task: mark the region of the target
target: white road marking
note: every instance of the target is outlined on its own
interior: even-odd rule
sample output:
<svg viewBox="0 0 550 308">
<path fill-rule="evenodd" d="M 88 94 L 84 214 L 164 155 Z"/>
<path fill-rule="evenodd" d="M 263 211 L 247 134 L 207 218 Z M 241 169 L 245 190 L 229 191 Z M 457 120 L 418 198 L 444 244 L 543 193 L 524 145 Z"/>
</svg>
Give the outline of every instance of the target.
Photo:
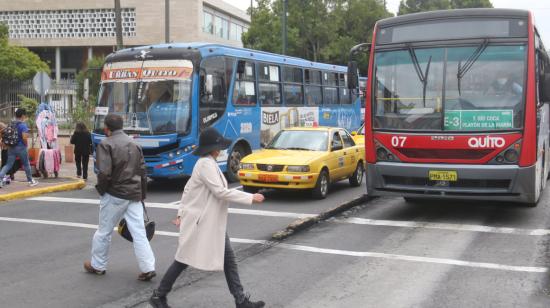
<svg viewBox="0 0 550 308">
<path fill-rule="evenodd" d="M 548 271 L 548 268 L 542 267 L 515 266 L 492 263 L 472 262 L 453 259 L 435 258 L 403 255 L 371 252 L 365 252 L 329 249 L 306 246 L 281 243 L 275 246 L 287 249 L 317 253 L 362 257 L 378 258 L 395 260 L 406 261 L 430 263 L 461 266 L 468 267 L 492 269 L 501 270 L 521 272 L 544 273 Z"/>
<path fill-rule="evenodd" d="M 496 227 L 476 225 L 461 224 L 443 223 L 420 222 L 412 221 L 403 221 L 379 220 L 350 217 L 345 219 L 336 219 L 337 222 L 363 225 L 384 226 L 398 227 L 415 228 L 436 229 L 460 231 L 466 231 L 490 233 L 510 234 L 523 235 L 541 236 L 550 234 L 550 230 L 546 229 L 522 229 L 518 228 Z"/>
<path fill-rule="evenodd" d="M 297 218 L 307 218 L 316 216 L 316 214 L 309 214 L 273 211 L 259 210 L 246 209 L 232 208 L 227 209 L 231 214 L 250 215 L 259 216 L 274 217 Z M 66 203 L 89 204 L 99 204 L 99 200 L 97 199 L 63 198 L 65 197 L 36 197 L 27 199 L 33 201 L 56 202 Z M 151 208 L 174 209 L 179 209 L 179 200 L 178 205 L 174 204 L 177 202 L 167 203 L 163 203 L 145 202 L 146 207 Z"/>
<path fill-rule="evenodd" d="M 464 231 L 490 233 L 536 236 L 541 236 L 550 235 L 550 229 L 524 229 L 518 228 L 496 227 L 478 225 L 443 223 L 439 223 L 408 221 L 379 220 L 354 217 L 339 219 L 333 220 L 340 223 L 364 225 L 412 228 L 437 229 L 441 230 Z M 298 219 L 308 218 L 317 216 L 317 214 L 271 211 L 233 208 L 229 208 L 229 213 L 233 214 L 272 217 L 297 218 Z M 89 204 L 99 204 L 99 199 L 85 199 L 57 197 L 34 197 L 26 200 L 38 201 Z M 179 201 L 168 203 L 162 203 L 146 202 L 146 206 L 151 208 L 172 209 L 179 209 Z"/>
<path fill-rule="evenodd" d="M 281 243 L 277 243 L 269 241 L 237 238 L 231 238 L 231 242 L 247 244 L 274 244 L 274 247 L 283 249 L 316 253 L 336 255 L 358 257 L 376 258 L 403 261 L 429 263 L 460 266 L 465 267 L 480 268 L 509 271 L 537 273 L 546 273 L 549 268 L 541 267 L 518 266 L 479 262 L 472 262 L 453 259 L 435 258 L 414 256 L 371 252 L 366 252 L 342 250 L 322 248 L 300 245 Z M 39 224 L 59 226 L 75 227 L 91 229 L 97 229 L 97 225 L 79 223 L 56 221 L 29 219 L 6 217 L 0 217 L 0 221 Z M 179 236 L 178 232 L 156 231 L 156 235 L 161 235 L 175 237 Z"/>
</svg>

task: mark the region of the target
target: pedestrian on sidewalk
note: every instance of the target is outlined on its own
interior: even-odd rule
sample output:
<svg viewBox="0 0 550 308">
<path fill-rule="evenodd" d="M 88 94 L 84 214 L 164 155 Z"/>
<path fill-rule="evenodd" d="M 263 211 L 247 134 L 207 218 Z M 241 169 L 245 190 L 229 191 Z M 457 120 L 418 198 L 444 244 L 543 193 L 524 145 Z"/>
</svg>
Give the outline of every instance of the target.
<svg viewBox="0 0 550 308">
<path fill-rule="evenodd" d="M 35 186 L 39 183 L 31 177 L 32 176 L 28 154 L 27 146 L 28 144 L 29 128 L 25 122 L 27 118 L 27 113 L 25 109 L 20 108 L 15 111 L 16 119 L 12 124 L 17 130 L 17 144 L 13 146 L 8 147 L 8 153 L 7 162 L 0 171 L 0 189 L 4 184 L 3 180 L 7 173 L 11 170 L 15 163 L 18 156 L 20 161 L 24 168 L 29 186 Z"/>
<path fill-rule="evenodd" d="M 229 289 L 235 300 L 237 308 L 260 308 L 265 305 L 263 301 L 253 302 L 249 300 L 249 295 L 245 295 L 239 276 L 235 257 L 226 230 L 229 201 L 248 205 L 263 202 L 264 198 L 263 194 L 252 194 L 233 189 L 228 189 L 227 181 L 219 167 L 216 160 L 222 150 L 227 149 L 233 141 L 223 138 L 215 128 L 206 128 L 199 137 L 199 145 L 192 154 L 202 157 L 196 163 L 191 176 L 185 187 L 180 204 L 180 208 L 174 223 L 180 228 L 179 243 L 174 262 L 170 266 L 156 290 L 154 290 L 149 302 L 154 308 L 164 308 L 169 307 L 166 296 L 170 292 L 177 277 L 189 266 L 208 271 L 224 271 Z"/>
<path fill-rule="evenodd" d="M 91 261 L 86 261 L 83 266 L 87 272 L 99 275 L 105 274 L 108 261 L 108 256 L 113 229 L 124 216 L 133 239 L 134 252 L 141 272 L 138 276 L 138 280 L 148 281 L 155 277 L 155 258 L 149 242 L 146 236 L 142 203 L 146 196 L 147 181 L 145 164 L 141 147 L 122 131 L 123 125 L 123 120 L 121 116 L 109 113 L 104 120 L 104 132 L 107 137 L 98 146 L 96 152 L 96 164 L 98 171 L 96 188 L 101 196 L 99 211 L 99 226 L 93 237 Z"/>
<path fill-rule="evenodd" d="M 74 145 L 74 152 L 78 178 L 82 177 L 85 180 L 87 180 L 88 174 L 88 167 L 89 157 L 92 151 L 92 142 L 91 135 L 84 123 L 78 122 L 75 127 L 75 130 L 72 136 L 71 135 L 70 143 Z"/>
<path fill-rule="evenodd" d="M 7 163 L 8 155 L 8 148 L 2 141 L 2 137 L 4 130 L 7 126 L 4 122 L 0 122 L 0 152 L 1 150 L 0 158 L 1 162 L 0 165 L 0 169 L 4 167 Z M 3 179 L 4 184 L 5 183 L 10 183 L 11 180 L 14 180 L 14 175 L 16 171 L 19 167 L 19 163 L 15 163 L 11 170 L 8 173 Z M 1 179 L 0 179 L 1 182 L 3 180 Z"/>
</svg>

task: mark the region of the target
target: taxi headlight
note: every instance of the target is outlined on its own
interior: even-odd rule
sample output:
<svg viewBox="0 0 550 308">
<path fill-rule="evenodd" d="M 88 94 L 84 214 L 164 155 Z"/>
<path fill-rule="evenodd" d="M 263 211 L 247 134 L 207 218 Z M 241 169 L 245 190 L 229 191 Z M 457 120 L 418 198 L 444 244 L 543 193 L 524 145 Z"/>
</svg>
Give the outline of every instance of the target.
<svg viewBox="0 0 550 308">
<path fill-rule="evenodd" d="M 310 170 L 309 166 L 288 166 L 287 168 L 288 172 L 309 172 Z"/>
<path fill-rule="evenodd" d="M 254 164 L 250 163 L 241 163 L 240 165 L 240 169 L 246 170 L 250 170 L 254 169 Z"/>
</svg>

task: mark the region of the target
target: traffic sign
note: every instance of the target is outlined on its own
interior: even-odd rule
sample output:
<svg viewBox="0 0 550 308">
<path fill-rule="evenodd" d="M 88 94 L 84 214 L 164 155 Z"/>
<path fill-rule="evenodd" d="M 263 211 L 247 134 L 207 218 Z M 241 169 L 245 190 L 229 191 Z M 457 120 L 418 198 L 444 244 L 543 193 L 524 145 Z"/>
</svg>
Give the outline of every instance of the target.
<svg viewBox="0 0 550 308">
<path fill-rule="evenodd" d="M 44 97 L 51 86 L 51 80 L 47 73 L 43 72 L 39 72 L 34 76 L 33 81 L 33 85 L 34 89 L 41 97 L 42 102 L 44 101 Z"/>
</svg>

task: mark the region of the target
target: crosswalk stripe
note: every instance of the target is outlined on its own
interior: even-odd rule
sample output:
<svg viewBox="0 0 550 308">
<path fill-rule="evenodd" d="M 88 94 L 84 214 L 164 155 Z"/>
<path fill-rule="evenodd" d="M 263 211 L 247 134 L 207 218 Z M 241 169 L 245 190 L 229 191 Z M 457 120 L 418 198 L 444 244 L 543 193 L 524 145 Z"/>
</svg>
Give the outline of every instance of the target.
<svg viewBox="0 0 550 308">
<path fill-rule="evenodd" d="M 309 214 L 273 211 L 261 210 L 244 209 L 236 208 L 229 208 L 228 211 L 232 214 L 248 215 L 261 216 L 271 217 L 294 218 L 307 218 L 316 216 L 316 214 Z M 67 203 L 88 204 L 99 204 L 99 200 L 97 199 L 74 198 L 56 197 L 36 197 L 27 199 L 31 201 L 56 202 Z M 150 208 L 173 209 L 179 209 L 179 200 L 177 205 L 173 204 L 176 202 L 170 203 L 164 203 L 146 202 L 146 207 Z"/>
<path fill-rule="evenodd" d="M 518 266 L 493 263 L 464 261 L 455 259 L 437 258 L 393 254 L 374 252 L 367 252 L 331 249 L 301 245 L 271 242 L 273 241 L 236 238 L 229 238 L 234 243 L 273 245 L 273 247 L 282 249 L 315 253 L 345 256 L 375 258 L 402 261 L 417 262 L 468 267 L 520 272 L 537 273 L 544 273 L 548 272 L 548 268 L 544 267 Z M 49 225 L 60 226 L 85 228 L 90 229 L 97 229 L 97 225 L 90 224 L 56 221 L 5 217 L 0 217 L 0 221 Z M 178 232 L 156 231 L 155 234 L 159 235 L 175 237 L 179 236 Z"/>
<path fill-rule="evenodd" d="M 340 223 L 363 225 L 409 228 L 417 228 L 459 231 L 520 235 L 535 236 L 543 236 L 550 235 L 550 230 L 546 229 L 525 229 L 519 228 L 497 227 L 478 225 L 443 223 L 437 223 L 417 221 L 405 221 L 383 220 L 354 217 L 335 219 L 333 221 Z M 317 214 L 285 212 L 261 210 L 233 208 L 229 208 L 228 213 L 242 215 L 249 215 L 270 217 L 291 218 L 304 219 L 318 216 Z M 86 199 L 58 197 L 34 197 L 26 200 L 38 201 L 89 204 L 99 204 L 99 199 Z M 172 209 L 179 209 L 179 201 L 175 202 L 165 203 L 146 202 L 146 206 L 151 208 Z"/>
</svg>

